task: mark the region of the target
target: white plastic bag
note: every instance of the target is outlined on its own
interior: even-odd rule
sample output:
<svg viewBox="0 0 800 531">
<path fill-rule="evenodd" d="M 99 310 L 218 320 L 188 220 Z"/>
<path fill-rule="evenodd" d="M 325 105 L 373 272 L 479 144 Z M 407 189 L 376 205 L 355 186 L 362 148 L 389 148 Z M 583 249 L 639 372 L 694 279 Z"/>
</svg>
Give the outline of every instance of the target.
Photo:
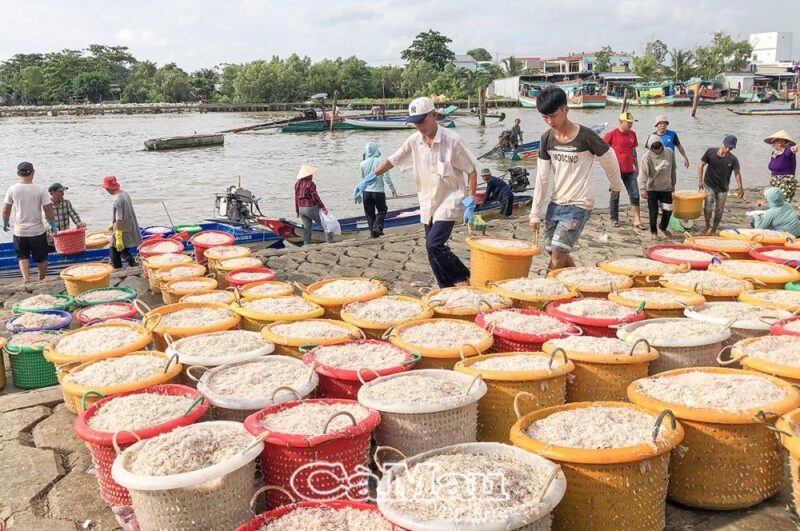
<svg viewBox="0 0 800 531">
<path fill-rule="evenodd" d="M 330 234 L 339 235 L 342 233 L 340 224 L 337 218 L 332 214 L 328 211 L 327 213 L 320 211 L 321 224 L 325 232 Z"/>
</svg>

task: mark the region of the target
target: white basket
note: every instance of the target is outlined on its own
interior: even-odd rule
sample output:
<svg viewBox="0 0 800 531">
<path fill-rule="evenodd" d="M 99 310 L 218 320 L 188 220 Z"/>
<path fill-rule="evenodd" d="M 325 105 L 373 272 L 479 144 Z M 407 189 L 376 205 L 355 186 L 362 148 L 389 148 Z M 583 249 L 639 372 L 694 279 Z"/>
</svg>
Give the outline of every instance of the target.
<svg viewBox="0 0 800 531">
<path fill-rule="evenodd" d="M 659 338 L 648 338 L 637 334 L 637 329 L 644 325 L 659 323 L 665 323 L 677 321 L 685 321 L 687 318 L 660 318 L 658 319 L 648 319 L 641 321 L 627 324 L 619 328 L 617 332 L 617 336 L 627 342 L 631 342 L 641 339 L 645 339 L 650 343 L 652 347 L 675 347 L 679 348 L 704 346 L 716 343 L 720 343 L 728 339 L 731 334 L 730 330 L 724 329 L 717 333 L 708 334 L 701 336 L 685 337 L 669 339 Z"/>
<path fill-rule="evenodd" d="M 772 325 L 767 321 L 762 321 L 757 319 L 736 320 L 730 326 L 731 336 L 723 342 L 723 346 L 728 346 L 744 339 L 769 335 L 769 331 Z M 724 318 L 704 315 L 687 307 L 684 311 L 684 315 L 689 318 L 701 321 L 723 325 L 729 324 Z M 790 312 L 783 310 L 771 310 L 763 309 L 769 312 L 770 317 L 774 317 L 775 321 L 787 318 L 793 316 Z M 710 306 L 722 304 L 730 304 L 730 302 L 707 302 L 704 306 Z"/>
<path fill-rule="evenodd" d="M 450 531 L 454 529 L 461 531 L 501 531 L 510 530 L 541 531 L 549 530 L 552 518 L 551 513 L 560 502 L 566 491 L 566 478 L 563 472 L 557 469 L 556 464 L 534 453 L 509 445 L 497 443 L 467 443 L 431 450 L 409 458 L 394 465 L 406 465 L 410 466 L 441 454 L 464 453 L 483 455 L 511 456 L 529 463 L 547 463 L 555 476 L 549 484 L 541 502 L 533 512 L 525 514 L 513 513 L 502 519 L 492 520 L 489 514 L 484 522 L 458 522 L 441 520 L 429 521 L 420 521 L 414 513 L 401 512 L 393 508 L 386 500 L 387 491 L 393 476 L 392 469 L 382 476 L 377 488 L 377 505 L 382 514 L 395 524 L 412 531 Z M 513 489 L 514 484 L 506 487 Z"/>
<path fill-rule="evenodd" d="M 187 367 L 194 365 L 200 365 L 206 367 L 213 367 L 238 363 L 254 359 L 274 352 L 275 348 L 271 342 L 264 341 L 265 345 L 262 347 L 252 351 L 245 352 L 228 355 L 212 356 L 196 356 L 180 353 L 181 344 L 185 342 L 194 341 L 203 336 L 213 336 L 241 330 L 230 330 L 228 331 L 216 332 L 183 338 L 169 344 L 166 350 L 168 356 L 177 355 L 180 363 Z"/>
<path fill-rule="evenodd" d="M 381 412 L 412 414 L 434 413 L 465 406 L 476 402 L 485 395 L 488 389 L 483 381 L 478 382 L 470 388 L 468 393 L 462 396 L 448 398 L 435 402 L 420 404 L 406 401 L 402 402 L 386 402 L 369 398 L 366 391 L 376 384 L 397 378 L 422 375 L 450 381 L 461 380 L 467 385 L 471 384 L 475 378 L 474 376 L 443 369 L 421 369 L 384 376 L 368 382 L 361 387 L 358 394 L 358 401 L 366 407 L 375 409 Z"/>
</svg>

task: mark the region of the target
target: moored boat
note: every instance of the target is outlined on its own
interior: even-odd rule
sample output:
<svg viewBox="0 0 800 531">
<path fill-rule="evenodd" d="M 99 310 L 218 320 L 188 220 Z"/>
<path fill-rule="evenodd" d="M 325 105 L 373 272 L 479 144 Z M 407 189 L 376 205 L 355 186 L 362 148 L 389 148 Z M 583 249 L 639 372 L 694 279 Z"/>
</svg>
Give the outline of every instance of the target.
<svg viewBox="0 0 800 531">
<path fill-rule="evenodd" d="M 194 148 L 224 145 L 224 134 L 200 134 L 150 139 L 146 140 L 144 144 L 147 150 L 164 150 Z"/>
<path fill-rule="evenodd" d="M 657 83 L 635 84 L 628 87 L 631 92 L 627 100 L 628 105 L 635 106 L 679 106 L 692 104 L 692 99 L 685 87 L 681 83 L 666 82 L 664 83 Z M 615 95 L 608 95 L 607 102 L 620 105 L 624 103 L 624 96 L 617 94 Z"/>
<path fill-rule="evenodd" d="M 358 119 L 352 118 L 340 117 L 334 121 L 334 130 L 382 130 L 413 129 L 415 124 L 407 124 L 404 118 L 389 119 L 371 118 Z M 326 120 L 315 120 L 313 121 L 307 121 L 290 123 L 281 128 L 281 132 L 287 133 L 296 132 L 322 132 L 330 130 L 330 121 Z M 456 126 L 454 120 L 447 118 L 438 120 L 439 125 L 443 127 L 452 128 Z"/>
<path fill-rule="evenodd" d="M 737 115 L 750 116 L 770 116 L 793 115 L 800 115 L 800 109 L 791 108 L 791 107 L 789 108 L 761 109 L 743 110 L 737 110 L 729 108 L 727 110 Z"/>
<path fill-rule="evenodd" d="M 535 108 L 538 94 L 547 86 L 554 85 L 550 82 L 535 82 L 524 85 L 518 98 L 520 105 L 525 108 Z"/>
</svg>

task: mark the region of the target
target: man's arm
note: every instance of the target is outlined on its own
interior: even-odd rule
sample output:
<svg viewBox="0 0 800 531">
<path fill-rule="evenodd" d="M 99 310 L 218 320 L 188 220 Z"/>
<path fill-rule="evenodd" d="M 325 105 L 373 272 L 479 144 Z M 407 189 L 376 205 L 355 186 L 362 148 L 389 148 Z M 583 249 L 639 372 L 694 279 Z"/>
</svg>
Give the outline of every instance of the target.
<svg viewBox="0 0 800 531">
<path fill-rule="evenodd" d="M 681 144 L 677 144 L 677 148 L 682 156 L 684 161 L 684 167 L 688 169 L 690 165 L 690 163 L 688 157 L 684 148 Z"/>
<path fill-rule="evenodd" d="M 541 212 L 546 201 L 549 185 L 549 176 L 551 169 L 551 163 L 549 155 L 547 159 L 543 159 L 539 158 L 537 162 L 537 172 L 535 182 L 533 198 L 531 207 L 530 222 L 533 232 L 538 231 L 542 215 Z"/>
<path fill-rule="evenodd" d="M 698 181 L 699 181 L 698 185 L 699 189 L 703 189 L 704 185 L 704 181 L 703 177 L 704 173 L 704 169 L 706 165 L 705 161 L 701 160 L 698 167 Z"/>
<path fill-rule="evenodd" d="M 638 175 L 639 171 L 638 158 L 638 154 L 636 148 L 632 148 L 633 159 L 633 163 L 634 171 L 635 175 Z"/>
<path fill-rule="evenodd" d="M 671 165 L 671 191 L 675 191 L 676 184 L 677 180 L 677 170 L 676 166 L 677 166 L 675 158 L 673 153 Z"/>
<path fill-rule="evenodd" d="M 53 206 L 52 204 L 47 204 L 42 206 L 45 214 L 45 218 L 46 218 L 48 222 L 54 221 L 55 217 Z"/>
<path fill-rule="evenodd" d="M 70 201 L 68 204 L 68 213 L 73 222 L 79 227 L 83 224 L 77 212 L 72 205 Z"/>
<path fill-rule="evenodd" d="M 380 176 L 392 169 L 394 166 L 387 160 L 386 160 L 380 164 L 373 172 L 377 175 L 375 176 Z"/>
<path fill-rule="evenodd" d="M 735 172 L 735 176 L 737 183 L 738 187 L 737 196 L 741 200 L 744 196 L 744 192 L 742 178 L 740 170 L 737 169 Z"/>
<path fill-rule="evenodd" d="M 12 209 L 12 205 L 8 203 L 5 203 L 3 207 L 2 218 L 4 222 L 9 222 L 10 220 L 11 213 Z"/>
<path fill-rule="evenodd" d="M 621 178 L 619 163 L 613 149 L 609 148 L 602 156 L 598 157 L 598 161 L 603 169 L 610 184 L 610 191 L 618 193 L 621 191 L 623 185 Z"/>
<path fill-rule="evenodd" d="M 477 170 L 475 169 L 468 173 L 468 196 L 473 197 L 477 194 Z"/>
</svg>

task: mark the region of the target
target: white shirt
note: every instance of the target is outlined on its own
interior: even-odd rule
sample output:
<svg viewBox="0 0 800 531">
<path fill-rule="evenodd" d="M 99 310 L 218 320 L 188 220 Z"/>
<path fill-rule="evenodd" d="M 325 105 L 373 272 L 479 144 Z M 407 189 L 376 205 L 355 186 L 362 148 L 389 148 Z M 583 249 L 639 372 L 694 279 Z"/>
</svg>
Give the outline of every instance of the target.
<svg viewBox="0 0 800 531">
<path fill-rule="evenodd" d="M 461 202 L 466 196 L 466 174 L 474 172 L 479 162 L 468 149 L 461 138 L 456 133 L 438 126 L 436 134 L 430 147 L 420 131 L 411 135 L 396 152 L 386 159 L 401 172 L 412 169 L 420 206 L 420 215 L 422 224 L 429 224 L 436 221 L 459 221 L 463 213 L 464 208 Z"/>
<path fill-rule="evenodd" d="M 6 205 L 12 205 L 12 213 L 13 235 L 21 237 L 29 237 L 41 235 L 46 231 L 43 219 L 43 206 L 50 205 L 51 201 L 50 195 L 44 186 L 36 183 L 15 183 L 7 191 L 4 201 Z"/>
</svg>

